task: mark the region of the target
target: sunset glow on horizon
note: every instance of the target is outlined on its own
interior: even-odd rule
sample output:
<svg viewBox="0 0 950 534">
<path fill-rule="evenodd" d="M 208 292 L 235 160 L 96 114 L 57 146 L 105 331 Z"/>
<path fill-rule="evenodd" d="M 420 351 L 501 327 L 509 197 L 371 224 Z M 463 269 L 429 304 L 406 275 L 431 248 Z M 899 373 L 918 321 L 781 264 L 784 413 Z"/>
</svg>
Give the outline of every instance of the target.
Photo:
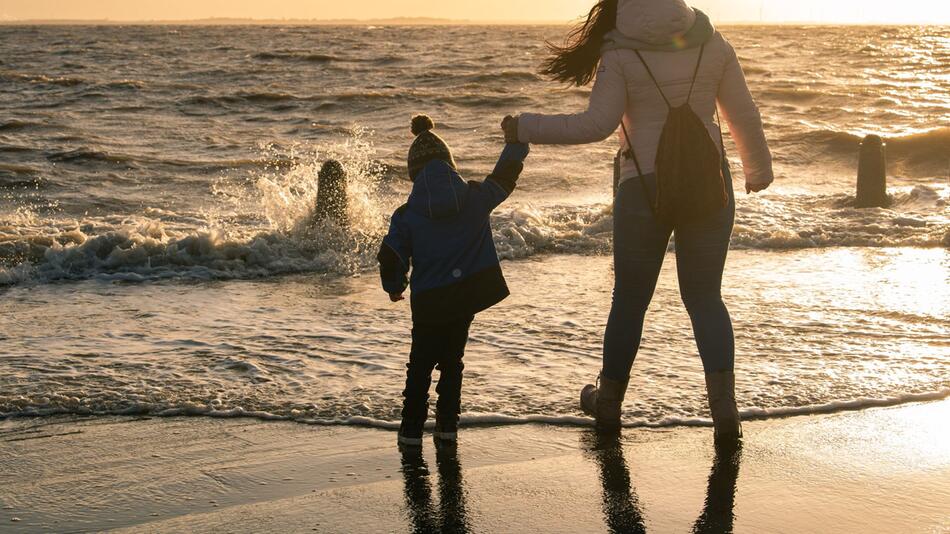
<svg viewBox="0 0 950 534">
<path fill-rule="evenodd" d="M 593 0 L 524 0 L 516 3 L 499 0 L 484 0 L 480 2 L 434 2 L 430 0 L 363 0 L 356 2 L 340 3 L 323 0 L 277 0 L 264 4 L 251 0 L 171 0 L 164 2 L 139 3 L 116 0 L 77 0 L 66 2 L 55 0 L 6 0 L 0 7 L 0 21 L 37 20 L 95 20 L 132 21 L 188 20 L 213 18 L 284 19 L 363 19 L 409 17 L 425 17 L 487 21 L 568 21 L 581 15 L 593 4 Z M 950 24 L 950 2 L 938 0 L 906 0 L 897 11 L 893 3 L 882 0 L 845 0 L 831 3 L 818 0 L 803 0 L 792 3 L 781 0 L 696 0 L 691 4 L 708 12 L 715 20 L 780 23 L 785 22 L 915 24 Z"/>
</svg>

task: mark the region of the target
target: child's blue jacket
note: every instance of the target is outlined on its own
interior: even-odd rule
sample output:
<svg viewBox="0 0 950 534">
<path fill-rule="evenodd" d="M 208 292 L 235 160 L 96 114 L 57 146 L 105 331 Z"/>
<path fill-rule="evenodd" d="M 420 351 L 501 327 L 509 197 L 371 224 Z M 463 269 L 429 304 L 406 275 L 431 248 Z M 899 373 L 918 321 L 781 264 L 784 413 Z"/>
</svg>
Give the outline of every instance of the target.
<svg viewBox="0 0 950 534">
<path fill-rule="evenodd" d="M 518 160 L 503 160 L 484 182 L 465 182 L 454 168 L 444 161 L 433 160 L 417 175 L 407 203 L 396 210 L 392 217 L 389 231 L 383 241 L 378 257 L 383 288 L 390 294 L 401 294 L 410 285 L 413 321 L 420 323 L 443 323 L 467 318 L 496 304 L 508 296 L 509 291 L 501 270 L 490 227 L 490 213 L 512 193 L 524 165 Z"/>
</svg>

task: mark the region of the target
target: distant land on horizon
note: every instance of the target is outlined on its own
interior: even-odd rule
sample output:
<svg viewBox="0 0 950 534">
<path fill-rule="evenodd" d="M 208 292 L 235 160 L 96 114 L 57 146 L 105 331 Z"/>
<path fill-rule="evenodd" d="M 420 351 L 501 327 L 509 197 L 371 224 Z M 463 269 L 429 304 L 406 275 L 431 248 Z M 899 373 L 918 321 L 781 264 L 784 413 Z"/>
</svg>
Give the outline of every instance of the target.
<svg viewBox="0 0 950 534">
<path fill-rule="evenodd" d="M 490 25 L 503 24 L 514 25 L 518 24 L 527 25 L 563 24 L 565 22 L 549 21 L 478 21 L 463 19 L 455 19 L 424 17 L 404 17 L 373 19 L 265 19 L 215 17 L 211 18 L 176 20 L 169 19 L 153 20 L 76 19 L 0 20 L 0 24 L 15 25 L 69 25 L 73 24 L 90 25 Z"/>
<path fill-rule="evenodd" d="M 102 19 L 14 19 L 0 20 L 0 26 L 61 25 L 90 25 L 113 26 L 134 25 L 175 26 L 240 25 L 289 25 L 344 26 L 351 25 L 408 26 L 507 25 L 565 25 L 574 22 L 569 20 L 562 21 L 486 20 L 455 19 L 423 17 L 399 17 L 376 19 L 264 19 L 242 18 L 213 18 L 178 20 L 124 20 Z M 726 25 L 850 25 L 846 23 L 825 23 L 809 21 L 787 21 L 781 22 L 745 21 L 738 20 L 732 21 L 723 20 L 719 24 Z M 869 24 L 878 27 L 886 24 Z"/>
</svg>

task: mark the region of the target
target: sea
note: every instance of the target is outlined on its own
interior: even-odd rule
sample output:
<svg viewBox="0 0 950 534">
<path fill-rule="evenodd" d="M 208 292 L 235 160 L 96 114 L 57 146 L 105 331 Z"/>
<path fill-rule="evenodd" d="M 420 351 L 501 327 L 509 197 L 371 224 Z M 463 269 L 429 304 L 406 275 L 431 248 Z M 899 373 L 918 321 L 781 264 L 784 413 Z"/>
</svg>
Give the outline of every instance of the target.
<svg viewBox="0 0 950 534">
<path fill-rule="evenodd" d="M 565 26 L 150 26 L 0 26 L 0 418 L 143 416 L 255 417 L 319 425 L 397 426 L 412 323 L 407 303 L 391 304 L 379 285 L 375 255 L 393 209 L 405 201 L 409 120 L 415 112 L 432 115 L 467 179 L 484 179 L 502 149 L 501 118 L 519 112 L 567 113 L 585 110 L 590 88 L 567 88 L 537 74 L 548 42 L 563 39 Z M 737 220 L 722 291 L 736 323 L 737 396 L 744 418 L 764 418 L 859 409 L 950 397 L 950 27 L 790 26 L 726 26 L 720 29 L 735 46 L 762 114 L 775 160 L 776 184 L 762 195 L 745 195 L 739 159 L 727 134 L 737 193 Z M 494 237 L 513 296 L 476 319 L 465 358 L 463 424 L 590 424 L 578 407 L 578 392 L 599 372 L 602 338 L 611 299 L 612 159 L 621 142 L 616 137 L 586 146 L 534 146 L 516 193 L 493 215 Z M 702 368 L 676 284 L 673 245 L 656 292 L 623 413 L 628 426 L 708 425 Z M 872 132 L 887 139 L 890 207 L 855 209 L 854 190 L 860 140 Z M 313 219 L 319 167 L 332 157 L 347 170 L 350 227 Z"/>
</svg>

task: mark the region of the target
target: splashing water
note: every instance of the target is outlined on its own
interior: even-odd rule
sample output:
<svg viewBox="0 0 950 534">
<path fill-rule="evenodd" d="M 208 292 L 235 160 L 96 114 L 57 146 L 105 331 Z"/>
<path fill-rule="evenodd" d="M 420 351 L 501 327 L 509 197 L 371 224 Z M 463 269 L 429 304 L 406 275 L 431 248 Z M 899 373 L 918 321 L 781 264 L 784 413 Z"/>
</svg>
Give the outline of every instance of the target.
<svg viewBox="0 0 950 534">
<path fill-rule="evenodd" d="M 285 152 L 273 145 L 262 147 L 262 160 L 267 162 L 260 173 L 241 180 L 225 176 L 212 185 L 213 201 L 192 214 L 152 208 L 134 217 L 91 217 L 80 220 L 43 218 L 23 206 L 0 222 L 0 284 L 94 278 L 134 281 L 175 278 L 221 279 L 258 277 L 296 272 L 336 272 L 345 274 L 365 269 L 373 260 L 373 255 L 384 231 L 383 202 L 379 194 L 382 166 L 373 159 L 375 151 L 368 132 L 356 127 L 351 136 L 334 143 L 310 147 L 295 145 Z M 313 211 L 317 194 L 317 172 L 326 159 L 336 159 L 344 166 L 348 181 L 348 227 L 343 227 L 332 221 L 313 221 Z"/>
</svg>

